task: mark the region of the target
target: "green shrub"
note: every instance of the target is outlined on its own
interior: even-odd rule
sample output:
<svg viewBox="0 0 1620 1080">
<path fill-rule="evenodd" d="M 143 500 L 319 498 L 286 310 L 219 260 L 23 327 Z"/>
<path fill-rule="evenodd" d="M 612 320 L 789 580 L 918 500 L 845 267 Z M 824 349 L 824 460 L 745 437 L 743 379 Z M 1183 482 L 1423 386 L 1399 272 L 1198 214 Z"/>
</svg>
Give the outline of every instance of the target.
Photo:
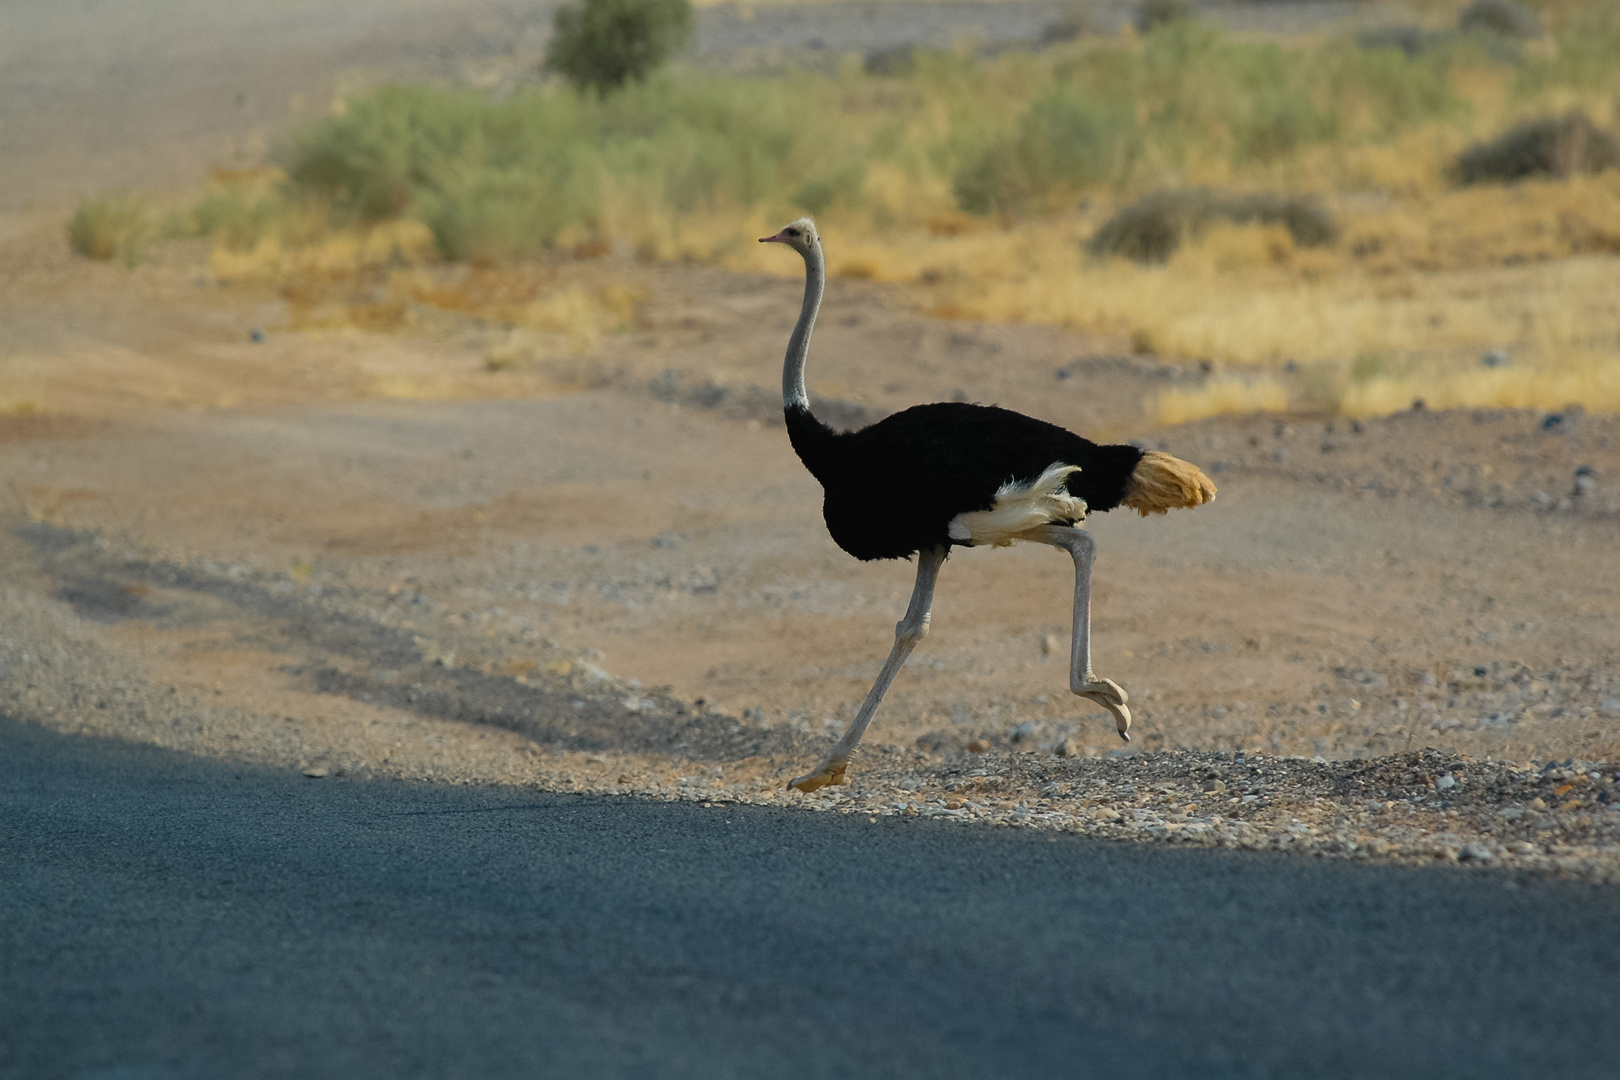
<svg viewBox="0 0 1620 1080">
<path fill-rule="evenodd" d="M 690 0 L 580 0 L 579 4 L 560 7 L 554 16 L 553 33 L 545 62 L 582 90 L 594 90 L 601 96 L 631 81 L 641 81 L 683 46 L 692 32 L 693 16 Z"/>
<path fill-rule="evenodd" d="M 1614 89 L 1620 70 L 1620 5 L 1601 2 L 1583 10 L 1557 34 L 1556 54 L 1525 58 L 1520 68 L 1518 89 L 1525 95 L 1560 87 L 1575 87 L 1589 89 Z"/>
<path fill-rule="evenodd" d="M 1226 195 L 1199 188 L 1154 193 L 1119 211 L 1095 233 L 1087 246 L 1092 255 L 1116 255 L 1147 263 L 1165 263 L 1187 237 L 1195 235 L 1217 218 L 1241 224 L 1252 222 L 1283 225 L 1302 248 L 1331 243 L 1337 234 L 1337 227 L 1327 210 L 1309 196 L 1287 196 L 1265 193 Z"/>
<path fill-rule="evenodd" d="M 1283 91 L 1270 94 L 1256 93 L 1247 116 L 1240 117 L 1232 126 L 1238 154 L 1242 159 L 1267 162 L 1285 158 L 1302 145 L 1333 138 L 1338 128 L 1336 115 L 1318 111 L 1308 94 L 1301 91 Z"/>
<path fill-rule="evenodd" d="M 81 201 L 68 225 L 68 240 L 72 251 L 99 261 L 110 261 L 116 258 L 127 266 L 133 266 L 139 259 L 146 243 L 152 236 L 154 225 L 148 205 L 137 196 L 122 192 L 108 192 Z"/>
<path fill-rule="evenodd" d="M 344 111 L 300 132 L 280 153 L 291 182 L 290 198 L 309 197 L 329 204 L 334 224 L 408 215 L 429 225 L 444 256 L 507 259 L 534 256 L 550 245 L 561 230 L 597 220 L 606 179 L 628 197 L 665 212 L 687 213 L 722 206 L 752 206 L 769 197 L 784 208 L 795 189 L 836 202 L 859 197 L 859 177 L 836 170 L 823 172 L 837 110 L 827 105 L 828 84 L 695 77 L 629 86 L 608 98 L 531 88 L 497 101 L 471 91 L 393 86 L 350 101 Z"/>
<path fill-rule="evenodd" d="M 1176 22 L 1185 20 L 1189 17 L 1190 7 L 1187 0 L 1140 0 L 1135 9 L 1133 23 L 1140 34 L 1149 34 L 1160 27 Z"/>
<path fill-rule="evenodd" d="M 1197 21 L 1177 21 L 1132 44 L 1097 38 L 1085 46 L 987 58 L 917 49 L 860 67 L 749 78 L 686 71 L 629 82 L 611 94 L 579 94 L 557 83 L 525 87 L 500 100 L 465 89 L 391 87 L 349 100 L 344 111 L 297 132 L 277 153 L 290 182 L 272 197 L 308 210 L 285 218 L 347 224 L 404 216 L 426 222 L 449 258 L 524 258 L 544 250 L 567 230 L 659 229 L 686 216 L 870 209 L 881 219 L 908 178 L 921 198 L 948 184 L 960 208 L 985 215 L 1058 211 L 1098 189 L 1132 194 L 1175 177 L 1229 171 L 1243 182 L 1274 183 L 1307 145 L 1331 138 L 1363 146 L 1467 111 L 1453 89 L 1452 67 L 1494 62 L 1456 33 L 1412 58 L 1397 47 L 1364 49 L 1350 36 L 1298 47 L 1228 37 Z M 1580 84 L 1606 88 L 1620 69 L 1620 21 L 1606 15 L 1560 43 L 1558 65 L 1527 55 L 1514 78 L 1520 95 L 1571 84 L 1565 54 L 1580 60 Z M 262 218 L 262 187 L 197 210 L 219 232 L 250 244 Z M 1162 241 L 1135 245 L 1147 252 L 1174 249 L 1179 225 Z M 1617 43 L 1611 56 L 1587 42 Z"/>
<path fill-rule="evenodd" d="M 1475 0 L 1458 14 L 1457 26 L 1460 31 L 1483 31 L 1520 39 L 1530 39 L 1540 36 L 1540 21 L 1536 12 L 1513 0 Z"/>
<path fill-rule="evenodd" d="M 959 205 L 970 213 L 1017 213 L 1037 208 L 1086 185 L 1119 179 L 1130 157 L 1135 121 L 1126 107 L 1090 101 L 1063 87 L 1033 102 L 1012 136 L 996 140 L 955 177 L 954 188 Z"/>
<path fill-rule="evenodd" d="M 835 205 L 856 205 L 859 201 L 865 177 L 864 165 L 854 164 L 822 175 L 803 184 L 793 196 L 792 203 L 811 214 L 820 214 Z"/>
<path fill-rule="evenodd" d="M 863 70 L 868 76 L 887 77 L 900 77 L 910 75 L 916 70 L 917 47 L 909 43 L 878 49 L 866 54 L 863 59 Z"/>
<path fill-rule="evenodd" d="M 1468 147 L 1458 155 L 1454 166 L 1456 178 L 1464 185 L 1489 182 L 1508 182 L 1538 175 L 1570 176 L 1579 173 L 1594 173 L 1620 164 L 1620 146 L 1615 139 L 1596 127 L 1584 113 L 1572 112 L 1561 117 L 1538 118 L 1515 126 L 1494 139 Z"/>
<path fill-rule="evenodd" d="M 1043 27 L 1036 40 L 1037 46 L 1043 47 L 1076 40 L 1097 30 L 1095 15 L 1089 0 L 1070 0 L 1065 9 L 1053 20 Z"/>
<path fill-rule="evenodd" d="M 1394 48 L 1366 49 L 1351 47 L 1328 48 L 1317 60 L 1321 70 L 1315 83 L 1342 108 L 1359 101 L 1367 114 L 1376 117 L 1382 134 L 1388 135 L 1406 126 L 1433 120 L 1455 118 L 1467 108 L 1453 92 L 1450 79 L 1454 50 L 1443 41 L 1413 57 Z"/>
<path fill-rule="evenodd" d="M 213 188 L 176 224 L 175 234 L 213 238 L 231 250 L 250 250 L 283 216 L 285 202 L 271 195 L 256 195 L 244 189 L 244 185 L 226 184 Z"/>
<path fill-rule="evenodd" d="M 1384 25 L 1361 30 L 1356 34 L 1355 41 L 1358 47 L 1365 50 L 1394 49 L 1400 52 L 1409 59 L 1417 57 L 1437 47 L 1446 40 L 1446 33 L 1414 25 Z"/>
</svg>

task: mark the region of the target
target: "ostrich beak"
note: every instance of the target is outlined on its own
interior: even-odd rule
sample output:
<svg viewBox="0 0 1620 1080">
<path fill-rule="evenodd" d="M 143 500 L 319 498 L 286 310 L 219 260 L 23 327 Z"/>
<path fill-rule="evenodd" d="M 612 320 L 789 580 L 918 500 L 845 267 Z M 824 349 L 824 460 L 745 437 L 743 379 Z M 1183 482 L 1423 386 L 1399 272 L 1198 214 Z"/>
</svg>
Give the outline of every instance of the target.
<svg viewBox="0 0 1620 1080">
<path fill-rule="evenodd" d="M 770 242 L 789 243 L 788 239 L 782 231 L 776 234 L 768 237 L 759 238 L 759 242 L 764 243 Z"/>
</svg>

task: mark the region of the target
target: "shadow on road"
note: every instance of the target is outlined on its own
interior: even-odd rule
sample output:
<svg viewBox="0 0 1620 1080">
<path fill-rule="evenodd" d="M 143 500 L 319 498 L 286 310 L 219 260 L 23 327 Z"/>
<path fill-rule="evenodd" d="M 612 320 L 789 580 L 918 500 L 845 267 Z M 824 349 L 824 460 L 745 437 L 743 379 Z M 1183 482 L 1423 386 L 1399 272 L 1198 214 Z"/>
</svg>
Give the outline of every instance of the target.
<svg viewBox="0 0 1620 1080">
<path fill-rule="evenodd" d="M 1612 1018 L 1620 948 L 1620 902 L 1612 889 L 1567 882 L 1148 847 L 918 821 L 383 782 L 319 780 L 183 757 L 153 748 L 62 736 L 0 719 L 0 938 L 4 1076 L 773 1076 L 1425 1077 L 1601 1074 L 1620 1048 Z"/>
</svg>

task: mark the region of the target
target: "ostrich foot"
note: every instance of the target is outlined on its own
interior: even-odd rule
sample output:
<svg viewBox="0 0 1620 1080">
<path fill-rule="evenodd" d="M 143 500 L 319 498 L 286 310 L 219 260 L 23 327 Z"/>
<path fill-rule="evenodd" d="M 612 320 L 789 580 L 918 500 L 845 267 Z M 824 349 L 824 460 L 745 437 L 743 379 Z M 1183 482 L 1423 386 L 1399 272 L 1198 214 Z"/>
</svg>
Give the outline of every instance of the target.
<svg viewBox="0 0 1620 1080">
<path fill-rule="evenodd" d="M 1128 733 L 1131 721 L 1131 714 L 1127 704 L 1128 696 L 1125 690 L 1111 680 L 1092 678 L 1071 688 L 1076 695 L 1088 699 L 1112 713 L 1115 719 L 1118 732 L 1123 740 L 1129 742 L 1130 738 Z"/>
<path fill-rule="evenodd" d="M 823 762 L 816 771 L 792 780 L 787 786 L 805 793 L 813 792 L 823 787 L 848 784 L 847 772 L 850 762 L 848 757 L 836 754 Z"/>
</svg>

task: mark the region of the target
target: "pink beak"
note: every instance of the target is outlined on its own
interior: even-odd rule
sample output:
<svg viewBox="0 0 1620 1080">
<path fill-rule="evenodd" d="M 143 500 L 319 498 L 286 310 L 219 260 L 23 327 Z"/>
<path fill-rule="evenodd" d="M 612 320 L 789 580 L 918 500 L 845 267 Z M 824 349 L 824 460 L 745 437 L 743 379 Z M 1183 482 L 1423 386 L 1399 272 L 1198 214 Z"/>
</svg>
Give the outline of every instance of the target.
<svg viewBox="0 0 1620 1080">
<path fill-rule="evenodd" d="M 790 243 L 784 232 L 779 233 L 768 237 L 759 238 L 759 242 L 764 243 L 769 242 Z"/>
</svg>

